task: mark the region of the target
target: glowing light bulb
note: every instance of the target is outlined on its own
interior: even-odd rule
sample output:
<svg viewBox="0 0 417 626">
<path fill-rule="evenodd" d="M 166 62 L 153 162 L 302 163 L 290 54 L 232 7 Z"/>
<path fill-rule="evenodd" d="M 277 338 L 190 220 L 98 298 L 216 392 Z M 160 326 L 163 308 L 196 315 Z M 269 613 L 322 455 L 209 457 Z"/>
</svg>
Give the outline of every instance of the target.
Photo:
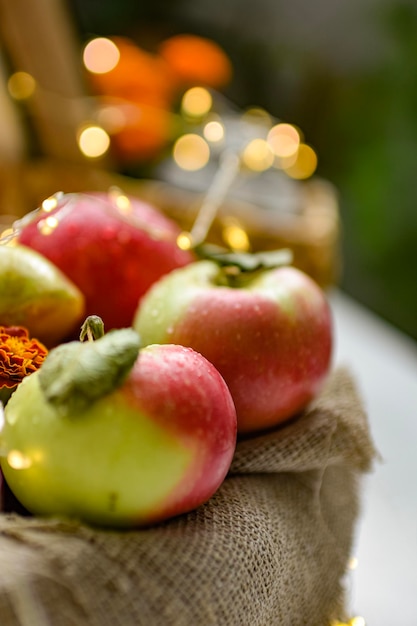
<svg viewBox="0 0 417 626">
<path fill-rule="evenodd" d="M 93 73 L 100 74 L 106 73 L 115 68 L 119 61 L 120 57 L 120 51 L 114 42 L 107 38 L 103 37 L 99 37 L 91 40 L 85 47 L 83 53 L 83 61 L 87 70 Z"/>
<path fill-rule="evenodd" d="M 242 161 L 245 166 L 250 169 L 259 172 L 264 171 L 271 167 L 274 161 L 274 156 L 268 143 L 263 139 L 258 138 L 252 140 L 245 148 L 242 155 Z"/>
<path fill-rule="evenodd" d="M 92 158 L 97 158 L 103 156 L 109 148 L 110 144 L 110 138 L 107 132 L 99 126 L 95 126 L 91 125 L 83 128 L 80 132 L 78 138 L 78 143 L 80 151 L 87 157 Z"/>
<path fill-rule="evenodd" d="M 34 94 L 36 87 L 36 82 L 34 77 L 28 73 L 23 71 L 19 71 L 14 73 L 9 77 L 7 85 L 8 90 L 10 94 L 14 99 L 19 100 L 24 100 L 30 98 Z"/>
<path fill-rule="evenodd" d="M 186 91 L 182 98 L 181 107 L 183 113 L 191 117 L 202 117 L 208 113 L 212 106 L 212 97 L 209 91 L 202 87 L 193 87 Z"/>
<path fill-rule="evenodd" d="M 182 169 L 189 171 L 195 171 L 201 169 L 208 163 L 210 156 L 210 150 L 208 144 L 203 138 L 196 134 L 190 133 L 181 136 L 174 145 L 173 152 L 173 158 L 177 165 Z"/>
</svg>

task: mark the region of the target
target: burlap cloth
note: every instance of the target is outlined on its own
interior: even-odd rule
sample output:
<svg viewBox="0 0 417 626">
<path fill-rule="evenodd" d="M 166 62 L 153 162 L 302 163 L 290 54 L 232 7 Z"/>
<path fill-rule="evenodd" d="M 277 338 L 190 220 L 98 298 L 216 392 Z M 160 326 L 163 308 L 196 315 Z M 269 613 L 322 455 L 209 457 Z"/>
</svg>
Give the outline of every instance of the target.
<svg viewBox="0 0 417 626">
<path fill-rule="evenodd" d="M 69 520 L 45 520 L 9 514 L 0 515 L 0 626 L 327 626 L 330 620 L 343 615 L 343 581 L 361 501 L 361 475 L 371 468 L 374 451 L 366 418 L 356 386 L 349 372 L 339 369 L 333 373 L 323 393 L 300 418 L 272 432 L 238 443 L 230 474 L 214 497 L 196 511 L 152 528 L 122 532 L 97 529 Z"/>
</svg>

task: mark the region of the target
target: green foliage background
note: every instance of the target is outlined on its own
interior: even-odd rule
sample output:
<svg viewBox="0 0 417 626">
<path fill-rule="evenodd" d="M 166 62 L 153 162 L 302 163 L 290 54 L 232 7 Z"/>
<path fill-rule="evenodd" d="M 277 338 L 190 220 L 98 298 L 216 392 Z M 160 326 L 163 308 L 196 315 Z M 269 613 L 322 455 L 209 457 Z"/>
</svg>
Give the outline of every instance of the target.
<svg viewBox="0 0 417 626">
<path fill-rule="evenodd" d="M 341 288 L 417 340 L 417 3 L 411 1 L 388 0 L 360 3 L 342 2 L 346 14 L 334 13 L 334 23 L 327 21 L 320 33 L 320 17 L 305 0 L 296 2 L 300 22 L 298 36 L 292 39 L 286 30 L 290 6 L 280 0 L 251 2 L 234 0 L 185 0 L 121 1 L 71 0 L 70 7 L 84 36 L 102 34 L 126 34 L 135 38 L 142 46 L 160 37 L 180 32 L 191 32 L 210 37 L 222 45 L 231 58 L 235 68 L 235 78 L 226 93 L 239 106 L 261 105 L 278 118 L 298 125 L 319 155 L 318 174 L 333 182 L 339 191 L 343 230 L 342 247 L 344 266 Z M 330 47 L 307 45 L 302 36 L 309 33 L 308 26 L 313 16 L 315 42 L 323 43 L 332 35 L 334 58 Z M 323 0 L 315 5 L 317 11 L 329 12 L 332 2 Z M 355 45 L 356 33 L 361 33 L 362 47 Z M 342 19 L 346 15 L 349 19 L 345 26 Z M 278 33 L 274 37 L 274 18 Z M 343 45 L 350 44 L 344 55 Z M 377 41 L 377 52 L 371 47 Z"/>
</svg>

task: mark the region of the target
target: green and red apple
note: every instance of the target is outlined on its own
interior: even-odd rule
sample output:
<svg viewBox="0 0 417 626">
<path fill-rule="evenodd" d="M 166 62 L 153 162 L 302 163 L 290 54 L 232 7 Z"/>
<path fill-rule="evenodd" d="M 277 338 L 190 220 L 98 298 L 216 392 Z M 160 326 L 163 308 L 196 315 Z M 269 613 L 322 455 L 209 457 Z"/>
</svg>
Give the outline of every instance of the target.
<svg viewBox="0 0 417 626">
<path fill-rule="evenodd" d="M 180 233 L 179 226 L 154 206 L 139 199 L 111 189 L 109 193 L 81 193 L 59 194 L 45 201 L 39 210 L 26 217 L 19 226 L 18 241 L 42 254 L 63 272 L 84 294 L 86 306 L 85 315 L 99 315 L 103 320 L 106 330 L 130 326 L 138 302 L 142 296 L 155 281 L 175 268 L 183 266 L 196 259 L 191 251 L 182 250 L 177 244 L 177 238 Z"/>
<path fill-rule="evenodd" d="M 150 524 L 192 510 L 210 498 L 222 483 L 229 469 L 236 443 L 236 413 L 230 393 L 223 379 L 211 363 L 192 349 L 177 345 L 149 346 L 139 350 L 139 338 L 133 328 L 112 331 L 93 342 L 69 342 L 52 350 L 39 370 L 23 380 L 5 407 L 4 422 L 0 436 L 1 466 L 7 483 L 19 502 L 31 512 L 37 514 L 75 517 L 94 524 L 125 527 Z"/>
<path fill-rule="evenodd" d="M 143 298 L 136 312 L 134 323 L 144 345 L 171 343 L 189 346 L 206 357 L 221 373 L 229 388 L 236 407 L 239 433 L 251 433 L 272 427 L 297 415 L 319 392 L 330 369 L 332 346 L 332 324 L 330 310 L 324 292 L 307 274 L 291 266 L 278 267 L 274 269 L 255 267 L 253 271 L 240 271 L 236 267 L 219 264 L 212 260 L 201 260 L 160 279 Z"/>
<path fill-rule="evenodd" d="M 31 336 L 35 337 L 49 347 L 56 345 L 79 327 L 84 316 L 84 296 L 74 283 L 49 260 L 37 252 L 23 245 L 0 245 L 0 326 L 24 326 Z"/>
</svg>

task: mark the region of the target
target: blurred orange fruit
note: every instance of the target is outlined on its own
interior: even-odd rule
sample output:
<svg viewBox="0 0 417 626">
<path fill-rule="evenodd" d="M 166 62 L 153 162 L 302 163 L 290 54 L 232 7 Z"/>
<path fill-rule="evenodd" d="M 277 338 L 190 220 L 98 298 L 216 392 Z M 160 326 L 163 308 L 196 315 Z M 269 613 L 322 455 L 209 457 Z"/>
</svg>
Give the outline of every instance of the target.
<svg viewBox="0 0 417 626">
<path fill-rule="evenodd" d="M 124 123 L 112 136 L 112 143 L 114 151 L 119 158 L 123 160 L 143 160 L 153 158 L 166 146 L 172 137 L 174 125 L 172 114 L 168 110 L 155 106 L 150 106 L 141 102 L 137 102 L 124 109 L 125 113 L 125 119 Z"/>
<path fill-rule="evenodd" d="M 154 55 L 140 48 L 130 39 L 123 37 L 112 37 L 111 39 L 119 49 L 120 57 L 114 68 L 107 72 L 99 74 L 90 73 L 90 80 L 93 86 L 99 93 L 131 100 L 142 100 L 156 104 L 169 104 L 174 88 L 174 81 L 170 70 L 162 59 L 158 55 Z"/>
<path fill-rule="evenodd" d="M 223 86 L 230 81 L 232 74 L 232 65 L 227 55 L 219 45 L 211 40 L 190 34 L 179 34 L 164 40 L 159 47 L 159 53 L 180 81 L 187 84 L 202 84 L 215 88 Z"/>
</svg>

